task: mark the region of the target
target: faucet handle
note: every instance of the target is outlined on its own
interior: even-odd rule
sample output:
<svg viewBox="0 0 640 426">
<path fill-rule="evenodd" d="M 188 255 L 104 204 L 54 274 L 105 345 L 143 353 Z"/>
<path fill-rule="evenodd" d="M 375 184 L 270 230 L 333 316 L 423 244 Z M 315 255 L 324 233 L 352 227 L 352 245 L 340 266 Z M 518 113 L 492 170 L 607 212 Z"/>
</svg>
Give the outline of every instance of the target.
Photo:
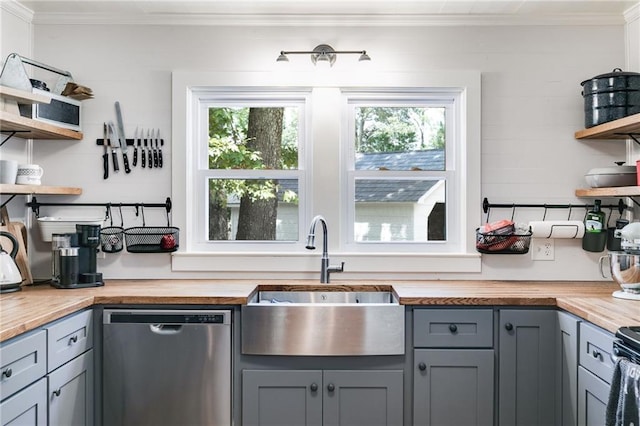
<svg viewBox="0 0 640 426">
<path fill-rule="evenodd" d="M 341 265 L 339 266 L 330 266 L 328 269 L 329 272 L 343 272 L 344 270 L 344 266 L 345 262 L 341 262 Z"/>
</svg>

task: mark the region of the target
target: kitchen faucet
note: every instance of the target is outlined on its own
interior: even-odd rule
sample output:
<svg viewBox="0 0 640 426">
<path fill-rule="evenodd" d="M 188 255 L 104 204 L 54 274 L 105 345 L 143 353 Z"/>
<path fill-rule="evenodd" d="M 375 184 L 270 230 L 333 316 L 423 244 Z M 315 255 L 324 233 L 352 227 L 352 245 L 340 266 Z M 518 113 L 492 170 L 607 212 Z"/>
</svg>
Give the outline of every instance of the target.
<svg viewBox="0 0 640 426">
<path fill-rule="evenodd" d="M 344 262 L 342 262 L 341 266 L 329 266 L 328 247 L 328 241 L 326 220 L 321 215 L 317 215 L 313 219 L 311 223 L 309 234 L 308 233 L 306 248 L 310 250 L 315 250 L 315 228 L 317 223 L 321 222 L 323 229 L 323 250 L 321 262 L 321 270 L 320 283 L 330 283 L 330 272 L 343 272 L 344 268 Z"/>
</svg>

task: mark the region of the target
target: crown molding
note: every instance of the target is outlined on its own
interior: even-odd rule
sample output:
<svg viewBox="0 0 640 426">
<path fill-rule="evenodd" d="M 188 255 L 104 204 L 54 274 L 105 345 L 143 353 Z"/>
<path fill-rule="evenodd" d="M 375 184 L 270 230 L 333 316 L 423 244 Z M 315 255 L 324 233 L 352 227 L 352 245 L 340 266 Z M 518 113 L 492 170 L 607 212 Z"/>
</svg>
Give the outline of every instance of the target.
<svg viewBox="0 0 640 426">
<path fill-rule="evenodd" d="M 0 0 L 0 13 L 9 13 L 23 20 L 28 23 L 32 23 L 34 18 L 34 12 L 29 9 L 21 4 L 14 0 Z"/>
<path fill-rule="evenodd" d="M 624 19 L 626 23 L 629 23 L 637 20 L 640 19 L 640 3 L 638 3 L 625 11 L 624 14 Z"/>
<path fill-rule="evenodd" d="M 303 14 L 155 14 L 133 15 L 94 13 L 61 14 L 51 13 L 37 13 L 32 20 L 34 24 L 60 25 L 97 24 L 112 25 L 116 24 L 127 25 L 185 25 L 238 26 L 315 26 L 319 27 L 366 26 L 497 26 L 566 25 L 570 26 L 583 25 L 624 25 L 626 17 L 620 14 L 601 15 L 563 15 L 553 16 L 547 15 L 535 16 L 498 15 L 398 14 L 323 14 L 319 15 Z"/>
</svg>

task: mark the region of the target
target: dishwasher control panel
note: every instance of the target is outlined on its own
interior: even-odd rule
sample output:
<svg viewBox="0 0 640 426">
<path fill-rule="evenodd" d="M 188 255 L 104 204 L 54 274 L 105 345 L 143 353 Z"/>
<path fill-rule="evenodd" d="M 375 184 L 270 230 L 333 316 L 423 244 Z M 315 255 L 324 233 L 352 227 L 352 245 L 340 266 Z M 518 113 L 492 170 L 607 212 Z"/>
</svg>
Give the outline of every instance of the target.
<svg viewBox="0 0 640 426">
<path fill-rule="evenodd" d="M 129 323 L 158 324 L 230 324 L 230 311 L 206 311 L 196 310 L 192 311 L 186 310 L 175 311 L 133 310 L 104 310 L 104 324 Z"/>
</svg>

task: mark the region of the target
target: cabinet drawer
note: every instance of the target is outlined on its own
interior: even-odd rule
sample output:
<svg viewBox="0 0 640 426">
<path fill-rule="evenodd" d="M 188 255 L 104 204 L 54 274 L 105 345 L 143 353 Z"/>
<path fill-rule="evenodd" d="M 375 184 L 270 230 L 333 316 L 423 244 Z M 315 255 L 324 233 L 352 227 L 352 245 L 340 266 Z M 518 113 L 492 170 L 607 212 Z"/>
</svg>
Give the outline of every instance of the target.
<svg viewBox="0 0 640 426">
<path fill-rule="evenodd" d="M 3 400 L 17 391 L 34 382 L 45 375 L 47 370 L 46 353 L 46 333 L 43 331 L 39 331 L 27 336 L 17 338 L 0 347 L 0 400 Z"/>
<path fill-rule="evenodd" d="M 413 327 L 414 347 L 450 348 L 461 347 L 493 347 L 493 311 L 488 309 L 478 310 L 434 309 L 415 309 L 414 314 Z"/>
<path fill-rule="evenodd" d="M 611 357 L 614 337 L 613 335 L 594 326 L 582 322 L 580 325 L 580 346 L 579 363 L 588 370 L 606 382 L 610 383 L 613 372 L 614 363 Z"/>
<path fill-rule="evenodd" d="M 48 361 L 48 371 L 50 372 L 82 353 L 93 347 L 93 311 L 87 310 L 56 322 L 46 326 L 47 331 Z"/>
</svg>

